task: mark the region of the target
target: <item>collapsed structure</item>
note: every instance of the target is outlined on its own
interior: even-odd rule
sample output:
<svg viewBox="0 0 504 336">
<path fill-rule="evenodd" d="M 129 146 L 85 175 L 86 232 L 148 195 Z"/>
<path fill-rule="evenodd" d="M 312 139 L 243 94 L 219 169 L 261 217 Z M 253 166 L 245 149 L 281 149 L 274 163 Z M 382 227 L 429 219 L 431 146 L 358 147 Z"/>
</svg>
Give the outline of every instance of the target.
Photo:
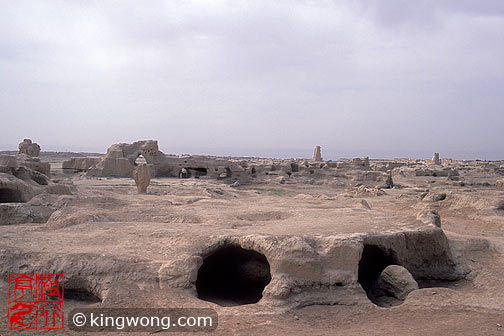
<svg viewBox="0 0 504 336">
<path fill-rule="evenodd" d="M 0 218 L 28 224 L 37 213 L 46 230 L 34 230 L 22 237 L 30 228 L 22 224 L 16 232 L 6 230 L 8 248 L 4 248 L 0 264 L 5 272 L 37 272 L 49 269 L 64 270 L 69 290 L 94 296 L 100 301 L 130 295 L 124 284 L 152 291 L 152 297 L 172 289 L 183 290 L 181 297 L 185 300 L 197 298 L 225 306 L 258 303 L 271 306 L 300 307 L 315 304 L 366 304 L 370 301 L 383 307 L 401 303 L 409 293 L 431 281 L 453 281 L 465 278 L 469 270 L 452 248 L 441 226 L 441 216 L 437 210 L 473 206 L 476 200 L 482 204 L 479 210 L 488 211 L 486 203 L 471 195 L 462 196 L 424 187 L 461 186 L 468 171 L 490 170 L 504 177 L 503 163 L 478 163 L 450 165 L 445 159 L 442 166 L 433 166 L 429 160 L 370 160 L 366 157 L 338 161 L 225 158 L 206 156 L 176 156 L 163 154 L 154 140 L 112 145 L 104 157 L 71 159 L 64 162 L 64 168 L 94 176 L 136 177 L 137 191 L 145 194 L 151 176 L 191 177 L 223 179 L 226 183 L 207 181 L 192 183 L 168 180 L 150 185 L 151 193 L 132 197 L 132 185 L 115 180 L 75 178 L 81 191 L 70 200 L 50 193 L 65 186 L 50 179 L 50 166 L 25 154 L 0 157 L 0 185 L 15 184 L 21 192 L 16 194 L 13 187 L 0 189 L 0 197 L 7 203 L 0 207 Z M 56 257 L 52 250 L 62 236 L 78 240 L 80 244 L 64 244 Z M 270 189 L 245 186 L 237 190 L 234 180 L 263 183 Z M 420 187 L 400 186 L 406 176 L 421 182 Z M 494 189 L 500 189 L 504 184 L 498 179 Z M 98 244 L 103 246 L 103 253 L 95 253 Z M 89 235 L 90 239 L 82 239 L 82 229 Z M 502 211 L 500 205 L 490 211 Z M 285 184 L 280 190 L 276 184 Z"/>
<path fill-rule="evenodd" d="M 242 161 L 208 156 L 182 156 L 166 155 L 159 150 L 157 141 L 153 140 L 146 140 L 144 141 L 138 141 L 131 144 L 123 143 L 112 145 L 107 151 L 106 155 L 102 158 L 72 158 L 63 163 L 63 169 L 69 169 L 79 171 L 86 171 L 88 176 L 101 177 L 105 176 L 122 177 L 132 177 L 134 171 L 136 167 L 135 161 L 139 156 L 143 156 L 148 164 L 151 168 L 153 177 L 179 177 L 182 170 L 185 169 L 187 177 L 196 177 L 207 176 L 210 178 L 220 178 L 233 177 L 238 180 L 246 180 L 246 176 L 250 176 L 255 173 L 254 168 L 247 165 L 246 161 Z"/>
<path fill-rule="evenodd" d="M 29 139 L 25 139 L 19 146 L 20 153 L 16 155 L 0 155 L 0 225 L 33 222 L 45 222 L 58 205 L 53 203 L 54 199 L 50 200 L 50 195 L 68 195 L 72 194 L 72 186 L 65 184 L 57 183 L 50 178 L 51 174 L 51 167 L 49 163 L 43 162 L 37 157 L 40 151 L 40 147 Z"/>
<path fill-rule="evenodd" d="M 25 154 L 32 157 L 38 157 L 41 149 L 39 145 L 37 143 L 33 143 L 31 139 L 25 139 L 18 145 L 19 150 L 19 154 Z"/>
</svg>

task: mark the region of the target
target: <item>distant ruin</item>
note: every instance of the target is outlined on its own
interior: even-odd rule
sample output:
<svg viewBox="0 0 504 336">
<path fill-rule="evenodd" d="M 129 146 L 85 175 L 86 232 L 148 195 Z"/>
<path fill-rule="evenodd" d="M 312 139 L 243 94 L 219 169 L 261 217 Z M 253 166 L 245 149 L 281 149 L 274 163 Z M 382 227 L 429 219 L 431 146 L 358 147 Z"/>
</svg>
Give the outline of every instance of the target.
<svg viewBox="0 0 504 336">
<path fill-rule="evenodd" d="M 441 163 L 440 157 L 439 153 L 435 152 L 437 153 L 434 153 L 434 155 L 432 159 L 433 163 L 433 164 L 438 165 L 442 164 Z"/>
<path fill-rule="evenodd" d="M 152 177 L 167 177 L 216 179 L 245 184 L 274 179 L 280 184 L 284 184 L 296 178 L 304 179 L 308 182 L 314 179 L 333 179 L 344 173 L 356 186 L 375 187 L 387 189 L 394 186 L 391 171 L 396 169 L 402 173 L 417 176 L 447 177 L 454 180 L 460 174 L 450 165 L 442 165 L 440 159 L 437 165 L 427 165 L 428 161 L 405 159 L 378 161 L 372 163 L 368 157 L 356 158 L 350 160 L 322 161 L 320 145 L 315 147 L 312 160 L 300 159 L 237 158 L 233 157 L 220 157 L 200 155 L 169 155 L 159 151 L 157 140 L 142 140 L 130 144 L 126 143 L 112 144 L 103 157 L 77 157 L 64 161 L 62 165 L 63 169 L 68 172 L 83 172 L 89 177 L 132 177 L 135 170 L 140 162 L 145 162 L 150 168 Z"/>
<path fill-rule="evenodd" d="M 63 162 L 63 170 L 77 172 L 85 172 L 88 177 L 132 177 L 137 165 L 136 160 L 142 156 L 151 169 L 152 177 L 206 178 L 213 179 L 221 179 L 243 183 L 248 183 L 265 179 L 278 178 L 280 183 L 286 183 L 290 177 L 321 178 L 330 178 L 337 175 L 337 171 L 353 170 L 366 171 L 373 170 L 370 165 L 369 158 L 356 158 L 351 161 L 328 162 L 322 161 L 320 146 L 315 147 L 314 160 L 296 159 L 273 159 L 220 157 L 200 155 L 186 155 L 180 156 L 164 154 L 159 150 L 157 140 L 144 140 L 129 144 L 125 143 L 115 144 L 110 147 L 104 157 L 72 158 Z M 376 182 L 386 182 L 388 174 L 377 172 L 373 176 L 363 177 L 356 177 L 361 180 L 372 180 Z M 400 163 L 392 167 L 400 167 Z"/>
<path fill-rule="evenodd" d="M 320 146 L 316 146 L 314 150 L 314 152 L 313 156 L 312 161 L 322 161 L 321 151 L 321 147 Z"/>
<path fill-rule="evenodd" d="M 19 150 L 19 154 L 25 154 L 32 157 L 38 157 L 41 149 L 39 145 L 37 143 L 33 143 L 31 139 L 25 139 L 18 145 Z"/>
</svg>

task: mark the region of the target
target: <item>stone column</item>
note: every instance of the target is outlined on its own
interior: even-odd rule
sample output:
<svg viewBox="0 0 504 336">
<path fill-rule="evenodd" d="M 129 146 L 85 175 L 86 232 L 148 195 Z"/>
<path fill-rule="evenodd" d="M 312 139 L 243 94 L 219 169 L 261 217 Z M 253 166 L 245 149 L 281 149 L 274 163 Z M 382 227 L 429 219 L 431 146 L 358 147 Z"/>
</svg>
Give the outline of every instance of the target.
<svg viewBox="0 0 504 336">
<path fill-rule="evenodd" d="M 435 165 L 441 165 L 441 161 L 439 155 L 440 154 L 436 152 L 433 157 L 432 160 Z"/>
<path fill-rule="evenodd" d="M 312 160 L 315 161 L 322 161 L 321 152 L 321 148 L 320 146 L 316 146 L 314 150 L 314 152 Z"/>
<path fill-rule="evenodd" d="M 134 172 L 133 175 L 137 188 L 137 193 L 140 194 L 146 194 L 151 178 L 151 169 L 149 165 L 144 163 L 145 164 L 140 164 Z"/>
</svg>

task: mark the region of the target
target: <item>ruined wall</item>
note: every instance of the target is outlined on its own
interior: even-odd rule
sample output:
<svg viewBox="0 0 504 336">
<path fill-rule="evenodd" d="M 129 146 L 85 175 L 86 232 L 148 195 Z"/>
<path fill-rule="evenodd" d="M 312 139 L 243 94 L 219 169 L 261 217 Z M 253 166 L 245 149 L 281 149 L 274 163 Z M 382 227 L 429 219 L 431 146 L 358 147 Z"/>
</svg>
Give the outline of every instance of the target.
<svg viewBox="0 0 504 336">
<path fill-rule="evenodd" d="M 199 155 L 166 155 L 159 150 L 157 140 L 145 140 L 132 143 L 121 143 L 110 146 L 104 158 L 74 158 L 63 162 L 63 168 L 78 171 L 86 171 L 88 176 L 132 177 L 136 165 L 135 161 L 141 154 L 152 169 L 152 177 L 168 177 L 225 179 L 229 181 L 251 182 L 265 180 L 277 179 L 279 183 L 288 183 L 290 179 L 300 179 L 307 183 L 314 184 L 321 180 L 330 181 L 341 177 L 350 179 L 350 186 L 383 187 L 389 187 L 393 185 L 386 180 L 391 181 L 392 173 L 407 174 L 415 176 L 451 177 L 459 175 L 449 160 L 446 165 L 432 168 L 430 160 L 388 160 L 373 161 L 366 157 L 347 160 L 331 161 L 296 159 L 236 158 Z"/>
<path fill-rule="evenodd" d="M 88 168 L 87 176 L 93 176 L 132 177 L 133 171 L 135 167 L 135 160 L 141 155 L 146 159 L 147 163 L 154 166 L 154 167 L 164 161 L 165 155 L 159 151 L 157 141 L 151 140 L 146 140 L 144 141 L 139 141 L 129 144 L 125 143 L 115 144 L 108 148 L 106 155 L 97 163 Z M 70 162 L 64 165 L 66 166 L 70 166 Z"/>
<path fill-rule="evenodd" d="M 262 302 L 267 304 L 298 307 L 315 304 L 342 304 L 349 305 L 370 303 L 361 284 L 360 276 L 365 266 L 363 251 L 371 245 L 383 253 L 383 258 L 387 258 L 390 264 L 402 265 L 411 273 L 416 280 L 427 279 L 452 280 L 462 279 L 469 272 L 465 265 L 456 263 L 451 253 L 446 236 L 441 229 L 429 225 L 422 229 L 395 233 L 355 235 L 351 237 L 335 236 L 324 237 L 255 235 L 222 237 L 202 249 L 199 253 L 192 255 L 180 255 L 163 265 L 159 271 L 160 283 L 161 288 L 170 287 L 184 288 L 196 292 L 196 286 L 198 271 L 207 257 L 228 246 L 237 246 L 263 254 L 269 263 L 271 276 L 271 280 L 264 289 Z"/>
</svg>

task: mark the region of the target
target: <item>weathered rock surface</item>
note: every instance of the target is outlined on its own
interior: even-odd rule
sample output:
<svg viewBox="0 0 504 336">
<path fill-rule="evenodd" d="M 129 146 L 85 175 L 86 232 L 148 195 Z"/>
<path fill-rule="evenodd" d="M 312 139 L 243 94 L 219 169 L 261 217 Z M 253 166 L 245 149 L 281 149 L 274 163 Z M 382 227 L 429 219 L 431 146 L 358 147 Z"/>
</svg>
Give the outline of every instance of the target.
<svg viewBox="0 0 504 336">
<path fill-rule="evenodd" d="M 137 193 L 140 194 L 145 194 L 150 183 L 151 177 L 151 170 L 149 165 L 144 163 L 145 164 L 140 164 L 134 172 L 134 178 L 137 188 Z"/>
<path fill-rule="evenodd" d="M 415 171 L 415 175 L 418 176 L 425 176 L 442 177 L 446 177 L 450 176 L 451 177 L 455 176 L 459 176 L 459 172 L 451 168 L 447 167 L 448 168 L 438 169 L 434 169 L 424 168 L 418 169 Z"/>
<path fill-rule="evenodd" d="M 13 175 L 20 179 L 29 183 L 33 184 L 34 182 L 39 185 L 47 185 L 51 182 L 48 176 L 35 170 L 33 170 L 24 166 L 20 166 L 22 167 L 17 168 L 13 171 Z"/>
<path fill-rule="evenodd" d="M 51 176 L 51 167 L 49 163 L 45 162 L 41 162 L 39 158 L 31 157 L 26 154 L 18 154 L 14 156 L 12 155 L 0 155 L 0 171 L 7 173 L 12 173 L 12 168 L 18 168 L 19 166 L 23 166 L 39 172 L 49 177 Z"/>
<path fill-rule="evenodd" d="M 441 228 L 441 217 L 437 211 L 432 209 L 427 208 L 427 209 L 422 210 L 417 213 L 417 219 L 421 221 L 422 223 L 427 224 L 431 224 L 437 227 Z"/>
<path fill-rule="evenodd" d="M 15 156 L 5 155 L 0 155 L 0 172 L 14 176 L 34 186 L 42 186 L 50 184 L 50 164 L 42 162 L 37 158 L 30 157 L 25 154 L 19 154 Z"/>
<path fill-rule="evenodd" d="M 99 163 L 102 159 L 103 158 L 95 157 L 79 157 L 75 158 L 71 158 L 68 160 L 63 161 L 62 166 L 63 169 L 71 169 L 77 171 L 86 171 L 93 166 Z"/>
<path fill-rule="evenodd" d="M 32 185 L 13 175 L 2 173 L 0 173 L 0 203 L 21 203 L 28 202 L 37 192 Z"/>
<path fill-rule="evenodd" d="M 370 296 L 392 296 L 400 300 L 405 300 L 409 293 L 419 288 L 418 284 L 407 269 L 398 265 L 390 265 L 384 269 L 372 287 Z"/>
<path fill-rule="evenodd" d="M 385 189 L 389 189 L 394 187 L 394 182 L 391 173 L 389 173 L 383 185 L 380 186 L 380 187 Z"/>
<path fill-rule="evenodd" d="M 88 168 L 88 176 L 103 176 L 126 177 L 132 177 L 135 166 L 135 161 L 141 154 L 149 164 L 157 164 L 162 163 L 165 157 L 163 153 L 159 151 L 157 141 L 151 140 L 146 140 L 144 141 L 138 141 L 131 144 L 123 143 L 115 144 L 108 148 L 107 153 L 100 162 Z"/>
<path fill-rule="evenodd" d="M 500 179 L 502 180 L 497 180 L 496 182 L 496 186 L 497 190 L 503 190 L 504 192 L 504 179 Z"/>
<path fill-rule="evenodd" d="M 26 203 L 20 203 L 0 204 L 0 225 L 8 225 L 28 223 L 46 223 L 52 214 L 58 209 L 66 205 L 70 200 L 69 196 L 63 196 L 47 194 L 39 194 Z"/>
<path fill-rule="evenodd" d="M 365 158 L 356 158 L 352 159 L 352 165 L 354 169 L 370 170 L 371 169 L 370 166 L 369 158 L 367 157 L 363 157 Z"/>
<path fill-rule="evenodd" d="M 18 161 L 16 157 L 17 156 L 9 155 L 0 155 L 0 172 L 11 174 L 12 170 L 18 168 Z"/>
<path fill-rule="evenodd" d="M 88 176 L 101 176 L 124 177 L 131 177 L 133 172 L 134 166 L 128 159 L 124 158 L 105 158 L 97 164 L 88 169 Z"/>
<path fill-rule="evenodd" d="M 422 201 L 427 202 L 437 202 L 445 200 L 447 197 L 447 193 L 438 191 L 431 191 L 421 195 Z"/>
<path fill-rule="evenodd" d="M 47 259 L 52 258 L 51 265 L 67 265 L 65 272 L 69 278 L 86 274 L 86 279 L 91 280 L 99 286 L 96 293 L 103 298 L 111 286 L 121 280 L 135 281 L 139 284 L 146 285 L 159 278 L 160 289 L 181 288 L 196 292 L 196 282 L 198 271 L 205 258 L 222 249 L 231 246 L 236 246 L 263 254 L 270 265 L 271 280 L 264 289 L 262 302 L 266 304 L 295 307 L 316 304 L 366 304 L 369 300 L 358 282 L 359 264 L 362 256 L 363 244 L 373 244 L 384 251 L 393 251 L 397 258 L 397 262 L 403 264 L 410 269 L 413 276 L 445 279 L 451 277 L 458 279 L 464 275 L 455 270 L 453 261 L 444 258 L 450 253 L 445 244 L 438 245 L 439 239 L 446 239 L 440 230 L 433 229 L 423 232 L 410 232 L 406 234 L 373 236 L 367 235 L 355 237 L 328 236 L 324 237 L 304 236 L 285 236 L 257 234 L 241 236 L 223 236 L 210 239 L 206 236 L 194 235 L 191 239 L 190 249 L 173 246 L 177 253 L 173 254 L 162 264 L 138 255 L 130 263 L 106 272 L 102 265 L 109 265 L 112 258 L 108 255 L 89 255 L 94 261 L 89 263 L 85 262 L 78 262 L 79 267 L 70 267 L 69 260 L 83 256 L 89 248 L 85 244 L 65 254 L 47 255 Z M 42 254 L 24 253 L 5 248 L 0 263 L 1 269 L 16 272 L 23 265 L 31 265 L 26 271 L 36 272 L 48 266 Z M 406 276 L 400 271 L 398 279 L 393 271 L 390 279 L 383 274 L 383 287 L 391 290 L 397 297 L 403 297 L 412 288 L 409 281 L 405 283 Z M 259 269 L 253 274 L 262 274 L 267 270 L 252 264 L 248 269 Z M 51 237 L 46 235 L 38 239 L 44 239 L 44 244 L 50 244 Z M 142 275 L 142 266 L 151 265 L 150 271 Z M 138 272 L 130 273 L 131 267 L 138 268 Z M 145 240 L 143 234 L 138 236 L 141 242 Z M 120 258 L 132 255 L 133 251 Z"/>
<path fill-rule="evenodd" d="M 19 150 L 19 154 L 25 154 L 32 157 L 38 157 L 41 149 L 39 145 L 37 143 L 33 143 L 31 139 L 25 139 L 18 145 Z"/>
<path fill-rule="evenodd" d="M 316 146 L 314 150 L 314 153 L 312 159 L 314 161 L 322 161 L 321 151 L 321 147 L 320 146 Z"/>
<path fill-rule="evenodd" d="M 40 223 L 45 222 L 56 208 L 47 204 L 42 205 L 36 202 L 30 202 L 37 195 L 45 195 L 49 194 L 62 195 L 70 195 L 75 191 L 75 187 L 71 184 L 54 183 L 45 173 L 50 174 L 50 165 L 47 163 L 43 163 L 37 158 L 32 158 L 25 154 L 19 154 L 15 156 L 0 155 L 0 225 L 27 223 Z"/>
<path fill-rule="evenodd" d="M 362 199 L 360 203 L 361 203 L 362 207 L 368 210 L 371 210 L 371 208 L 367 201 L 363 199 Z"/>
<path fill-rule="evenodd" d="M 365 171 L 358 169 L 348 173 L 348 176 L 354 176 L 351 180 L 351 184 L 356 187 L 360 186 L 364 186 L 374 188 L 374 187 L 379 188 L 384 188 L 388 189 L 393 187 L 394 185 L 392 177 L 390 173 L 379 171 Z"/>
<path fill-rule="evenodd" d="M 437 153 L 434 153 L 434 155 L 432 159 L 433 164 L 437 165 L 441 165 L 441 161 L 440 158 L 439 153 L 435 152 Z"/>
</svg>

